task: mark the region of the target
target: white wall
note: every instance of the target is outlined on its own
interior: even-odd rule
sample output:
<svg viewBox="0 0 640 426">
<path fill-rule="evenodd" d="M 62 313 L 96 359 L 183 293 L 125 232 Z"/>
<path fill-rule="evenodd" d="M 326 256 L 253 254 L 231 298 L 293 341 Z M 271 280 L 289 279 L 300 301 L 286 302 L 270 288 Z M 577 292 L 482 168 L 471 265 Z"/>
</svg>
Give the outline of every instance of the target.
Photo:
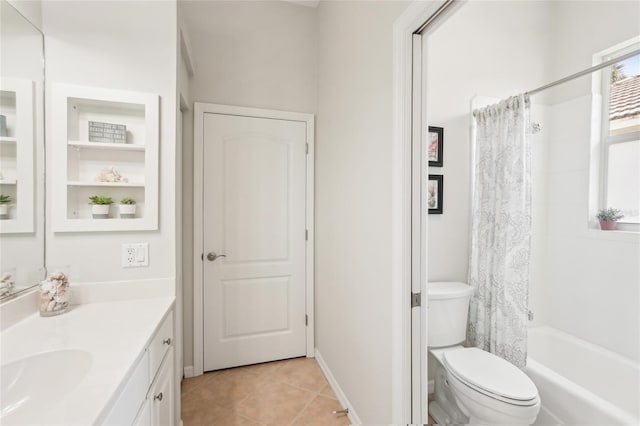
<svg viewBox="0 0 640 426">
<path fill-rule="evenodd" d="M 28 20 L 36 27 L 40 30 L 42 29 L 42 0 L 7 0 L 13 6 Z"/>
<path fill-rule="evenodd" d="M 589 229 L 588 221 L 594 221 L 589 212 L 589 194 L 590 156 L 598 151 L 591 147 L 592 108 L 591 75 L 566 85 L 549 90 L 548 96 L 552 101 L 548 108 L 549 125 L 546 142 L 548 151 L 544 170 L 546 177 L 546 256 L 534 265 L 543 280 L 532 283 L 540 297 L 531 307 L 536 313 L 537 323 L 550 325 L 635 360 L 640 361 L 640 235 L 616 233 Z M 552 66 L 554 77 L 572 73 L 590 66 L 594 54 L 640 34 L 640 2 L 558 2 L 554 8 L 554 33 L 558 36 L 554 44 Z"/>
<path fill-rule="evenodd" d="M 429 215 L 428 254 L 428 280 L 467 281 L 469 245 L 470 159 L 470 112 L 472 99 L 478 95 L 501 99 L 517 94 L 545 83 L 547 78 L 545 58 L 550 41 L 549 2 L 497 2 L 471 1 L 456 9 L 446 21 L 427 33 L 424 52 L 426 56 L 427 102 L 428 125 L 444 127 L 444 168 L 430 167 L 429 174 L 444 174 L 444 213 L 440 215 Z"/>
<path fill-rule="evenodd" d="M 80 85 L 154 93 L 160 95 L 160 171 L 159 230 L 150 232 L 70 233 L 54 233 L 48 229 L 46 253 L 48 265 L 71 265 L 71 279 L 76 282 L 111 281 L 159 278 L 174 278 L 176 273 L 175 250 L 176 239 L 175 222 L 176 167 L 175 160 L 176 140 L 176 78 L 177 26 L 176 3 L 172 1 L 153 2 L 71 1 L 43 2 L 43 27 L 46 47 L 47 111 L 46 136 L 51 139 L 51 110 L 60 106 L 51 104 L 51 85 L 58 82 Z M 121 268 L 121 244 L 129 242 L 149 242 L 149 267 L 125 269 Z M 51 196 L 47 200 L 47 221 L 51 219 Z M 51 159 L 51 144 L 47 144 L 47 158 Z M 47 193 L 52 194 L 51 179 L 47 183 Z M 48 162 L 48 171 L 57 166 Z"/>
<path fill-rule="evenodd" d="M 391 285 L 391 181 L 392 102 L 392 25 L 408 5 L 404 2 L 321 2 L 318 9 L 319 56 L 318 71 L 318 103 L 316 149 L 316 345 L 364 425 L 391 423 Z"/>
<path fill-rule="evenodd" d="M 316 9 L 277 1 L 220 1 L 202 2 L 180 2 L 183 23 L 191 44 L 191 52 L 195 73 L 188 85 L 192 101 L 312 113 L 316 111 L 317 72 L 316 67 Z M 193 225 L 192 221 L 193 189 L 193 116 L 190 112 L 185 114 L 183 147 L 184 175 L 184 239 L 183 243 L 184 279 L 184 361 L 186 366 L 193 365 Z"/>
</svg>

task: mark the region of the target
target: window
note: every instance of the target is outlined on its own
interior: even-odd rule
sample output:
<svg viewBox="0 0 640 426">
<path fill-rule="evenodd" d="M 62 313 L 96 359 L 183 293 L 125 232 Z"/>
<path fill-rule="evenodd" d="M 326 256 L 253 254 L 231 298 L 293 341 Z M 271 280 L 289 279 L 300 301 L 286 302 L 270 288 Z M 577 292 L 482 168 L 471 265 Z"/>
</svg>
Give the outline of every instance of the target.
<svg viewBox="0 0 640 426">
<path fill-rule="evenodd" d="M 600 208 L 613 207 L 622 210 L 624 217 L 620 222 L 640 225 L 640 53 L 605 69 L 602 75 L 602 94 L 603 104 L 602 113 L 601 192 Z M 601 59 L 605 61 L 639 49 L 640 43 L 636 43 L 626 48 L 609 54 Z"/>
</svg>

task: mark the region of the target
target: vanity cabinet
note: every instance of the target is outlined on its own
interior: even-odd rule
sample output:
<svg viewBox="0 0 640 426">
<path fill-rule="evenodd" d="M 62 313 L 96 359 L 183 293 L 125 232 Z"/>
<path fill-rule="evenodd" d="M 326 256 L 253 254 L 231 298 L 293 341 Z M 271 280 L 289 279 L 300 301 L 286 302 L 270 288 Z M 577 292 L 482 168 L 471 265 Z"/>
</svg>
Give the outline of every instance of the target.
<svg viewBox="0 0 640 426">
<path fill-rule="evenodd" d="M 156 426 L 160 425 L 173 426 L 175 417 L 176 397 L 175 383 L 173 379 L 174 359 L 173 311 L 170 311 L 165 318 L 145 349 L 140 359 L 133 368 L 129 379 L 120 393 L 115 403 L 107 415 L 103 425 L 117 425 Z"/>
<path fill-rule="evenodd" d="M 138 422 L 137 424 L 143 426 L 171 426 L 175 417 L 173 401 L 175 397 L 172 372 L 174 363 L 173 348 L 170 348 L 169 352 L 164 360 L 157 377 L 149 391 L 146 402 L 149 407 L 149 415 L 144 415 L 144 417 L 149 419 L 149 423 Z"/>
<path fill-rule="evenodd" d="M 51 165 L 53 184 L 52 211 L 54 232 L 118 231 L 156 230 L 158 226 L 159 97 L 153 94 L 78 86 L 58 83 L 53 85 L 52 91 L 53 119 L 53 148 Z M 93 217 L 89 198 L 96 195 L 113 199 L 106 216 Z M 120 201 L 124 198 L 133 198 L 135 202 L 135 213 L 129 213 L 125 216 L 119 215 Z"/>
<path fill-rule="evenodd" d="M 4 129 L 0 134 L 0 194 L 10 197 L 10 201 L 2 207 L 7 210 L 0 215 L 0 233 L 30 233 L 34 231 L 34 197 L 35 174 L 34 167 L 35 163 L 34 114 L 34 82 L 29 80 L 10 78 L 0 78 L 0 114 L 4 125 L 0 125 Z"/>
</svg>

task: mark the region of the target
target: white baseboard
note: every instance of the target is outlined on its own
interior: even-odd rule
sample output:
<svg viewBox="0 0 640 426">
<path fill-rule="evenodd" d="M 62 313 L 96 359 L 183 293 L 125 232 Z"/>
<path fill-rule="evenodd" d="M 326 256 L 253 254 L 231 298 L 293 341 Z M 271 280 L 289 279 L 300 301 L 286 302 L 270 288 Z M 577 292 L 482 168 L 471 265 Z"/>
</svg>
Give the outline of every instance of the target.
<svg viewBox="0 0 640 426">
<path fill-rule="evenodd" d="M 340 387 L 338 383 L 325 362 L 317 348 L 315 350 L 315 357 L 321 369 L 325 375 L 336 396 L 343 407 L 349 409 L 348 416 L 349 420 L 352 425 L 361 425 L 362 423 L 359 417 L 355 411 L 353 407 Z"/>
<path fill-rule="evenodd" d="M 194 377 L 194 367 L 192 366 L 184 366 L 183 371 L 184 378 L 190 378 Z"/>
</svg>

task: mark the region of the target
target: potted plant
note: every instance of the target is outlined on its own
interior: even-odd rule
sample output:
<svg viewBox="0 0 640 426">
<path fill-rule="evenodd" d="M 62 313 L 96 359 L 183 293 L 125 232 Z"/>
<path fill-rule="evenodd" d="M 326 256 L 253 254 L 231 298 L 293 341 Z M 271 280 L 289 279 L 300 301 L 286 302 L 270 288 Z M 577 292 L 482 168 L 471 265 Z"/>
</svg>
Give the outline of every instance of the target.
<svg viewBox="0 0 640 426">
<path fill-rule="evenodd" d="M 601 230 L 613 230 L 617 229 L 617 221 L 624 217 L 624 216 L 620 210 L 609 207 L 611 208 L 603 209 L 599 210 L 596 216 L 600 223 Z"/>
<path fill-rule="evenodd" d="M 120 202 L 119 210 L 121 218 L 134 218 L 136 211 L 136 202 L 134 198 L 128 197 L 124 197 Z"/>
<path fill-rule="evenodd" d="M 89 197 L 90 201 L 89 205 L 92 205 L 92 214 L 94 219 L 103 218 L 108 218 L 109 214 L 110 205 L 114 203 L 111 197 L 107 197 L 96 195 Z"/>
<path fill-rule="evenodd" d="M 13 200 L 12 199 L 10 195 L 0 194 L 0 217 L 6 217 L 8 214 L 9 203 Z"/>
</svg>

